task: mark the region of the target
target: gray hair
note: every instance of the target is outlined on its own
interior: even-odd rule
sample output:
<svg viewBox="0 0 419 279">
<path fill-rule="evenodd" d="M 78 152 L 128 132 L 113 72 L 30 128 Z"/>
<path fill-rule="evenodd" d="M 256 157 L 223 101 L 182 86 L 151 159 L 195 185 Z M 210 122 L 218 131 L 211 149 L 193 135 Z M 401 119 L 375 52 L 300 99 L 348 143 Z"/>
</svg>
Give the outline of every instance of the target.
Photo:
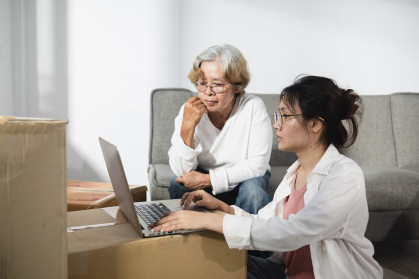
<svg viewBox="0 0 419 279">
<path fill-rule="evenodd" d="M 241 95 L 243 95 L 245 87 L 247 86 L 250 80 L 250 75 L 247 68 L 247 63 L 241 52 L 237 48 L 233 46 L 228 44 L 220 45 L 213 46 L 203 51 L 196 59 L 193 65 L 193 69 L 189 72 L 189 78 L 192 83 L 196 83 L 201 76 L 200 67 L 203 62 L 218 61 L 225 76 L 228 81 L 234 85 Z"/>
</svg>

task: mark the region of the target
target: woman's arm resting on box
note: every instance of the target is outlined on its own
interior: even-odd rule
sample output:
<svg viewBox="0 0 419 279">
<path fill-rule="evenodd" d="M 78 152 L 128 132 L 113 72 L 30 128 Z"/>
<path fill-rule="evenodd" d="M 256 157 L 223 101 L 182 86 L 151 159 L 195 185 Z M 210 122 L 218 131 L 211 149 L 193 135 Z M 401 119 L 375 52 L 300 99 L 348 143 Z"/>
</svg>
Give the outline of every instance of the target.
<svg viewBox="0 0 419 279">
<path fill-rule="evenodd" d="M 184 210 L 178 211 L 167 214 L 164 218 L 150 226 L 155 231 L 171 231 L 185 229 L 205 229 L 223 233 L 223 221 L 224 215 L 213 213 L 206 213 Z M 234 209 L 223 202 L 219 200 L 202 190 L 189 192 L 184 195 L 181 200 L 181 206 L 184 206 L 184 209 L 188 208 L 192 201 L 198 206 L 202 206 L 210 210 L 218 210 L 230 214 L 234 214 Z"/>
<path fill-rule="evenodd" d="M 154 224 L 151 227 L 153 231 L 165 231 L 163 232 L 172 231 L 186 229 L 205 229 L 214 231 L 219 233 L 223 233 L 223 221 L 224 215 L 215 213 L 206 213 L 194 211 L 184 210 L 179 211 L 171 212 Z"/>
</svg>

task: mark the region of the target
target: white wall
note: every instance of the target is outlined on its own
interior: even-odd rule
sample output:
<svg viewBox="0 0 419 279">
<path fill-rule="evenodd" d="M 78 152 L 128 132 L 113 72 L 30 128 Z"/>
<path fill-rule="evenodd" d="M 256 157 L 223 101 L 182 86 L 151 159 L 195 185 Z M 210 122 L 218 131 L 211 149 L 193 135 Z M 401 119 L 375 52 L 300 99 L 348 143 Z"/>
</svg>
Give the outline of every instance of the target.
<svg viewBox="0 0 419 279">
<path fill-rule="evenodd" d="M 312 1 L 308 0 L 294 1 L 263 0 L 259 1 L 249 0 L 211 1 L 211 6 L 204 1 L 184 0 L 181 6 L 181 48 L 181 76 L 186 76 L 196 55 L 205 48 L 215 44 L 230 43 L 238 47 L 248 60 L 252 79 L 247 92 L 258 92 L 275 93 L 288 85 L 300 74 L 311 74 L 328 76 L 335 79 L 340 85 L 352 87 L 362 94 L 387 94 L 399 91 L 418 91 L 419 85 L 418 75 L 419 51 L 419 1 L 361 0 L 344 1 L 322 0 Z M 188 84 L 184 77 L 183 84 Z"/>
<path fill-rule="evenodd" d="M 11 115 L 13 112 L 12 83 L 12 76 L 11 72 L 12 66 L 11 41 L 10 12 L 11 10 L 9 1 L 4 0 L 0 0 L 0 99 L 0 115 Z"/>
<path fill-rule="evenodd" d="M 274 94 L 292 82 L 299 73 L 322 75 L 334 78 L 341 86 L 353 88 L 361 94 L 388 94 L 401 91 L 419 91 L 418 67 L 419 61 L 419 2 L 412 0 L 360 0 L 344 1 L 322 0 L 315 1 L 253 0 L 215 0 L 211 1 L 195 0 L 144 0 L 140 1 L 120 0 L 60 0 L 60 11 L 65 10 L 68 37 L 62 38 L 55 32 L 57 43 L 55 52 L 64 49 L 58 57 L 66 57 L 57 70 L 63 68 L 60 76 L 67 77 L 56 80 L 57 94 L 65 94 L 55 106 L 67 112 L 70 122 L 68 128 L 68 178 L 75 179 L 109 181 L 97 138 L 101 136 L 117 145 L 121 152 L 129 183 L 147 185 L 149 122 L 149 95 L 152 89 L 159 87 L 184 87 L 193 89 L 186 77 L 194 59 L 203 49 L 216 44 L 229 43 L 238 47 L 247 58 L 252 79 L 247 91 Z M 6 32 L 0 26 L 0 47 L 7 49 L 3 36 Z M 0 78 L 9 79 L 8 74 L 0 64 Z M 11 0 L 0 0 L 2 9 Z M 0 10 L 0 23 L 4 22 L 4 12 Z M 0 89 L 8 91 L 12 89 L 0 84 Z M 42 114 L 47 112 L 39 110 L 28 110 Z"/>
<path fill-rule="evenodd" d="M 68 178 L 75 179 L 102 181 L 109 181 L 98 141 L 99 135 L 118 146 L 128 178 L 128 182 L 132 184 L 148 185 L 147 171 L 148 163 L 149 117 L 149 100 L 152 89 L 159 87 L 178 86 L 177 75 L 178 31 L 177 20 L 178 8 L 175 1 L 163 1 L 97 0 L 85 1 L 68 1 L 68 26 L 69 100 L 68 105 L 70 123 L 68 127 L 68 145 L 72 152 L 68 154 Z"/>
</svg>

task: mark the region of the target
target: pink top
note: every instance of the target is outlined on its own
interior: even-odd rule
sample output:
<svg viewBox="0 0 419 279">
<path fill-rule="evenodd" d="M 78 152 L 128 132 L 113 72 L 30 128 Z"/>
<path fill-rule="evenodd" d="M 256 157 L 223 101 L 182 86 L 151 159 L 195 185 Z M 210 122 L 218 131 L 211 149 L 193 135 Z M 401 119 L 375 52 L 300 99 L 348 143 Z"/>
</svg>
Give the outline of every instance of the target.
<svg viewBox="0 0 419 279">
<path fill-rule="evenodd" d="M 284 253 L 285 261 L 286 266 L 287 264 L 286 275 L 291 279 L 302 279 L 315 278 L 314 276 L 312 262 L 310 252 L 310 246 L 306 245 L 296 250 L 287 252 Z M 307 185 L 306 185 L 298 191 L 295 189 L 296 175 L 291 185 L 291 193 L 286 199 L 284 204 L 283 215 L 284 219 L 288 220 L 289 215 L 298 213 L 305 206 L 304 201 L 304 195 L 307 189 Z"/>
</svg>

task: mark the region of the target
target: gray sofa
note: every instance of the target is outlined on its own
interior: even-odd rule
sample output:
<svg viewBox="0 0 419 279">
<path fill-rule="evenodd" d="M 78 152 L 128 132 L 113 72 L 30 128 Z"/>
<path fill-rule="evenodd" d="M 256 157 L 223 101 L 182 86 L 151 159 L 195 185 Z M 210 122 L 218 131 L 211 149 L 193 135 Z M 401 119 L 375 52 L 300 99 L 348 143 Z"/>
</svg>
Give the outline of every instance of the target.
<svg viewBox="0 0 419 279">
<path fill-rule="evenodd" d="M 344 150 L 344 154 L 356 161 L 362 168 L 365 176 L 367 196 L 370 214 L 366 235 L 371 241 L 389 243 L 389 241 L 404 241 L 403 245 L 410 241 L 408 247 L 418 246 L 419 236 L 419 124 L 419 93 L 397 93 L 389 95 L 372 95 L 362 96 L 364 103 L 364 113 L 357 140 L 349 149 Z M 170 141 L 174 128 L 174 120 L 177 115 L 182 104 L 195 93 L 186 89 L 173 88 L 169 89 L 156 89 L 151 94 L 151 113 L 149 163 L 148 173 L 152 200 L 168 199 L 168 185 L 173 174 L 168 163 L 168 150 L 171 145 Z M 285 174 L 286 170 L 296 159 L 294 154 L 277 150 L 275 137 L 272 141 L 272 153 L 270 161 L 272 175 L 268 190 L 272 195 Z M 262 98 L 269 114 L 278 106 L 279 94 L 253 94 Z M 411 266 L 417 270 L 411 274 L 419 273 L 419 267 Z M 406 278 L 393 276 L 387 278 Z M 417 259 L 419 264 L 419 255 Z"/>
</svg>

